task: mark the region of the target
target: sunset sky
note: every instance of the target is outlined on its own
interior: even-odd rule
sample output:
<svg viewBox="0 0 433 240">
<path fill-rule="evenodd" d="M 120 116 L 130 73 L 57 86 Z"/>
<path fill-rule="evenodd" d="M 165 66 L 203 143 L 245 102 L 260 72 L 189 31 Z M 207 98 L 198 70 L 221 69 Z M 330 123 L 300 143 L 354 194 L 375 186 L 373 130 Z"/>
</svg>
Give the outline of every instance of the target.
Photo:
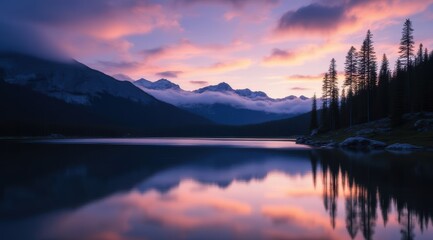
<svg viewBox="0 0 433 240">
<path fill-rule="evenodd" d="M 394 64 L 396 59 L 403 21 L 407 18 L 412 19 L 416 45 L 422 42 L 428 49 L 433 50 L 433 0 L 318 0 L 314 1 L 288 0 L 81 0 L 6 0 L 0 2 L 0 50 L 16 50 L 50 57 L 69 56 L 108 74 L 125 74 L 133 79 L 144 78 L 154 81 L 160 78 L 166 78 L 189 90 L 225 81 L 235 88 L 247 88 L 264 91 L 272 97 L 282 97 L 293 94 L 310 96 L 315 92 L 321 94 L 321 75 L 328 67 L 331 58 L 336 57 L 338 70 L 343 71 L 344 58 L 351 45 L 359 48 L 368 29 L 372 30 L 375 49 L 379 59 L 385 52 Z"/>
</svg>

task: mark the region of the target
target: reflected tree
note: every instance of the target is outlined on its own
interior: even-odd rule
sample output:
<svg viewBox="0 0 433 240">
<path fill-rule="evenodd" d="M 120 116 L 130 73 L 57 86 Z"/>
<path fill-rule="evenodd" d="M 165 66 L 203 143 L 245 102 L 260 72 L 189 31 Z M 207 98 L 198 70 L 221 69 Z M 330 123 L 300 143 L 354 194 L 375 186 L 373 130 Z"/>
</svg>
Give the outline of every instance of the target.
<svg viewBox="0 0 433 240">
<path fill-rule="evenodd" d="M 349 185 L 349 194 L 346 198 L 345 204 L 346 210 L 346 228 L 351 238 L 354 239 L 356 236 L 359 229 L 358 214 L 358 203 L 356 195 L 357 195 L 356 188 L 355 188 L 351 185 Z"/>
<path fill-rule="evenodd" d="M 380 196 L 380 207 L 382 215 L 383 222 L 384 226 L 386 226 L 388 221 L 388 214 L 390 213 L 391 209 L 390 210 L 391 204 L 391 199 L 388 193 L 386 192 L 382 192 Z"/>
<path fill-rule="evenodd" d="M 411 211 L 407 209 L 405 209 L 399 212 L 399 214 L 398 219 L 399 217 L 399 222 L 401 226 L 402 227 L 400 231 L 402 240 L 411 240 L 415 239 L 415 235 L 414 230 L 415 229 L 414 220 L 412 216 Z"/>
<path fill-rule="evenodd" d="M 312 169 L 313 182 L 314 188 L 316 188 L 317 180 L 317 170 L 318 160 L 314 153 L 310 153 L 310 158 Z"/>
<path fill-rule="evenodd" d="M 433 194 L 428 190 L 433 188 L 433 164 L 430 157 L 421 161 L 407 161 L 407 156 L 394 156 L 388 159 L 382 155 L 367 155 L 365 160 L 361 154 L 355 159 L 353 154 L 343 151 L 316 150 L 311 156 L 315 156 L 311 159 L 313 169 L 320 165 L 322 172 L 323 196 L 323 204 L 330 217 L 331 227 L 336 228 L 337 206 L 339 184 L 346 185 L 344 190 L 345 218 L 346 229 L 352 239 L 359 238 L 358 232 L 362 232 L 363 239 L 373 239 L 376 229 L 378 211 L 381 211 L 384 227 L 389 221 L 391 209 L 395 209 L 401 228 L 401 239 L 414 239 L 417 225 L 421 232 L 425 230 L 433 218 Z"/>
</svg>

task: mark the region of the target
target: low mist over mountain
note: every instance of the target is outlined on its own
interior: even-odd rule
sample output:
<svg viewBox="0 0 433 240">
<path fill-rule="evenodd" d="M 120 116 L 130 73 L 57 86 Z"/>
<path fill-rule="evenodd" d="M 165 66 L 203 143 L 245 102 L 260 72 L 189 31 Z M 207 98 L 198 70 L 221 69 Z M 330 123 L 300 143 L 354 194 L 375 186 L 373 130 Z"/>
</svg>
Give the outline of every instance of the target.
<svg viewBox="0 0 433 240">
<path fill-rule="evenodd" d="M 224 82 L 217 85 L 213 85 L 205 87 L 192 91 L 185 91 L 178 85 L 173 83 L 166 79 L 162 79 L 152 82 L 145 79 L 139 79 L 133 83 L 147 93 L 162 101 L 169 103 L 184 109 L 212 120 L 216 123 L 234 125 L 252 124 L 275 120 L 283 119 L 304 113 L 309 111 L 311 107 L 311 100 L 304 96 L 297 97 L 292 95 L 281 99 L 274 99 L 269 97 L 266 93 L 259 91 L 253 91 L 249 89 L 234 89 L 228 84 Z"/>
</svg>

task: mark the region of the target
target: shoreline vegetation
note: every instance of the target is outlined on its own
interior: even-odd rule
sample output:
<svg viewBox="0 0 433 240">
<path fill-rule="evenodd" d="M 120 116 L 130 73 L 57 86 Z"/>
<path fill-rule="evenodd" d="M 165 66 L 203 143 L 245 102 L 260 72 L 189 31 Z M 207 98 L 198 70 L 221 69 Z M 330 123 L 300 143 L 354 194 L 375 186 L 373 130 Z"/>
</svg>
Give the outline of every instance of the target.
<svg viewBox="0 0 433 240">
<path fill-rule="evenodd" d="M 391 118 L 385 118 L 377 120 L 330 132 L 322 133 L 318 133 L 314 130 L 311 135 L 299 137 L 296 140 L 298 144 L 304 144 L 317 147 L 326 148 L 335 148 L 340 147 L 364 150 L 379 149 L 387 149 L 393 151 L 417 151 L 424 150 L 433 151 L 433 112 L 418 112 L 420 113 L 404 114 L 402 117 L 404 123 L 396 127 L 392 127 Z M 344 146 L 344 142 L 351 140 L 351 144 Z"/>
<path fill-rule="evenodd" d="M 300 137 L 297 142 L 316 146 L 327 147 L 341 146 L 350 139 L 352 141 L 349 145 L 353 148 L 373 148 L 374 142 L 379 141 L 381 145 L 375 147 L 396 150 L 419 150 L 433 147 L 433 51 L 429 51 L 420 43 L 418 49 L 415 44 L 411 19 L 406 19 L 403 25 L 398 53 L 398 57 L 393 70 L 385 53 L 383 54 L 382 61 L 379 65 L 373 43 L 373 34 L 369 29 L 359 50 L 352 46 L 347 53 L 344 68 L 344 81 L 340 89 L 338 82 L 338 75 L 336 60 L 332 59 L 328 71 L 324 74 L 321 101 L 321 107 L 318 111 L 316 96 L 313 97 L 310 125 L 311 137 Z"/>
</svg>

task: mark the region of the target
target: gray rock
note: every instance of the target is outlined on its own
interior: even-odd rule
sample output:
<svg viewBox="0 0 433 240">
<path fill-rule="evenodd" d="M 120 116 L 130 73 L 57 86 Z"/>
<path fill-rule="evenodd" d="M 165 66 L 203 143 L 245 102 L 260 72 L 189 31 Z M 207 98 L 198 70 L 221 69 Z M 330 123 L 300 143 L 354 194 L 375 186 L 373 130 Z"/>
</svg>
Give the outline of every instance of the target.
<svg viewBox="0 0 433 240">
<path fill-rule="evenodd" d="M 338 144 L 334 142 L 332 142 L 325 144 L 321 145 L 321 148 L 328 149 L 334 149 L 338 147 Z"/>
<path fill-rule="evenodd" d="M 305 137 L 298 137 L 295 142 L 297 144 L 307 144 L 310 140 L 311 142 L 311 138 Z"/>
<path fill-rule="evenodd" d="M 384 142 L 373 140 L 367 138 L 361 137 L 351 137 L 344 140 L 344 141 L 339 144 L 339 146 L 343 148 L 360 149 L 379 149 L 384 148 L 387 146 Z"/>
<path fill-rule="evenodd" d="M 365 128 L 367 129 L 362 129 L 357 131 L 356 134 L 358 136 L 369 135 L 375 133 L 375 130 L 370 128 Z"/>
<path fill-rule="evenodd" d="M 424 147 L 416 146 L 411 144 L 403 143 L 396 143 L 391 145 L 390 144 L 387 148 L 386 146 L 386 150 L 397 151 L 411 151 L 422 150 L 423 148 Z"/>
<path fill-rule="evenodd" d="M 433 119 L 419 119 L 421 120 L 417 120 L 414 124 L 414 127 L 419 131 L 426 131 L 433 130 Z"/>
<path fill-rule="evenodd" d="M 316 136 L 318 133 L 318 129 L 313 129 L 311 132 L 310 136 Z"/>
</svg>

